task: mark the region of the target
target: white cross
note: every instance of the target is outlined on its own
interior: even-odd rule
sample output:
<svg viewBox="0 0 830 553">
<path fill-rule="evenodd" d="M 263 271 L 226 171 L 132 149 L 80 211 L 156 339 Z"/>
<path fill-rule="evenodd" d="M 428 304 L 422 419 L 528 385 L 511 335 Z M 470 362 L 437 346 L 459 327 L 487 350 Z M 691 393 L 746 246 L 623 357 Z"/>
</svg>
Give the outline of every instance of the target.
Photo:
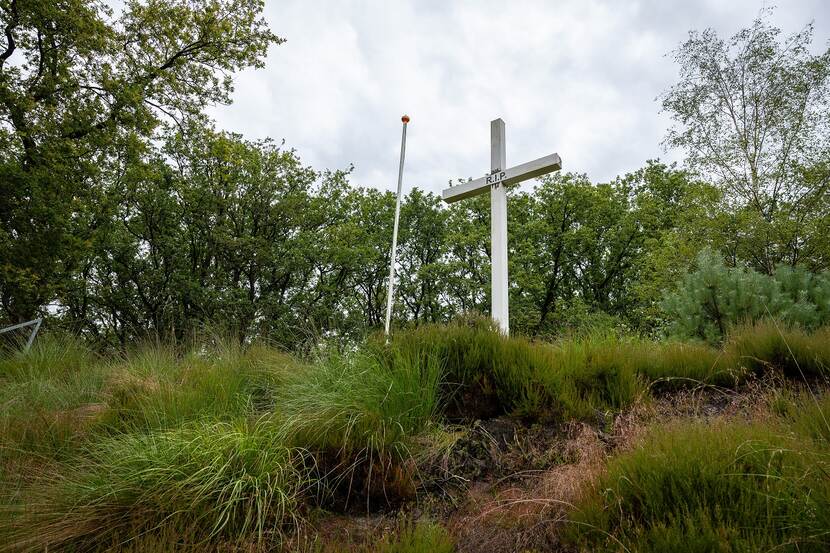
<svg viewBox="0 0 830 553">
<path fill-rule="evenodd" d="M 527 180 L 561 169 L 561 157 L 556 153 L 510 168 L 506 168 L 505 123 L 501 118 L 491 121 L 491 172 L 483 177 L 443 190 L 442 197 L 445 202 L 452 203 L 490 191 L 491 201 L 491 302 L 492 316 L 505 336 L 509 333 L 508 280 L 507 233 L 507 204 L 506 187 Z"/>
</svg>

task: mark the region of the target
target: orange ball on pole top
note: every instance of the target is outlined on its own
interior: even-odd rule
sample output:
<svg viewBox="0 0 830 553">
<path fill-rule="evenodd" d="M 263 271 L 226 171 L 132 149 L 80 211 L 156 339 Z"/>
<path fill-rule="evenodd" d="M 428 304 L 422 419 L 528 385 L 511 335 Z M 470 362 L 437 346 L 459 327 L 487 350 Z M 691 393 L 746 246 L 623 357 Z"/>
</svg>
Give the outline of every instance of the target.
<svg viewBox="0 0 830 553">
<path fill-rule="evenodd" d="M 401 119 L 403 123 L 407 123 L 410 121 L 410 117 L 407 115 L 403 115 L 401 118 Z"/>
</svg>

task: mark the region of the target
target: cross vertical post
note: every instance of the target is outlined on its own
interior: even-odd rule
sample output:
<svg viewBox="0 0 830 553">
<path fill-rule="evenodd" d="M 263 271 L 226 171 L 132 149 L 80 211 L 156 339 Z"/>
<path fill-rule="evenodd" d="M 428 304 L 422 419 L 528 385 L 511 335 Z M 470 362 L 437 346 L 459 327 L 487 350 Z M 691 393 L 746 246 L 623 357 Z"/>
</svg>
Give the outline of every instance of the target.
<svg viewBox="0 0 830 553">
<path fill-rule="evenodd" d="M 491 299 L 492 317 L 504 335 L 509 335 L 508 273 L 507 216 L 507 201 L 506 188 L 500 181 L 491 185 L 490 195 L 491 199 Z M 491 174 L 498 174 L 506 169 L 506 149 L 505 122 L 500 118 L 491 122 Z"/>
</svg>

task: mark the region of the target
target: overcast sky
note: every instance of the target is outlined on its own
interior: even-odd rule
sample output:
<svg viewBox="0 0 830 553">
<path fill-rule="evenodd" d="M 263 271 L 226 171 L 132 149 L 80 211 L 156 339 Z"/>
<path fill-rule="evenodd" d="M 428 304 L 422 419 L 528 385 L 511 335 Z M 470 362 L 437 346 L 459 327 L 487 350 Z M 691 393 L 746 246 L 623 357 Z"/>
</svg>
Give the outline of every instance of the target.
<svg viewBox="0 0 830 553">
<path fill-rule="evenodd" d="M 237 74 L 233 104 L 211 110 L 220 128 L 243 133 L 246 137 L 282 139 L 317 170 L 354 167 L 353 184 L 393 190 L 396 183 L 402 113 L 410 114 L 404 182 L 405 191 L 415 186 L 438 192 L 452 179 L 481 176 L 489 170 L 489 121 L 500 116 L 506 123 L 508 167 L 557 151 L 561 155 L 565 170 L 586 173 L 595 181 L 604 181 L 642 166 L 648 158 L 681 159 L 677 153 L 663 151 L 660 145 L 669 121 L 654 99 L 676 80 L 677 68 L 668 53 L 686 38 L 689 29 L 714 28 L 725 37 L 748 25 L 766 3 L 761 0 L 585 0 L 469 2 L 430 1 L 266 1 L 266 17 L 273 31 L 288 42 L 271 48 L 264 68 Z M 814 49 L 827 46 L 830 35 L 830 0 L 779 0 L 772 21 L 788 33 L 815 21 Z"/>
</svg>

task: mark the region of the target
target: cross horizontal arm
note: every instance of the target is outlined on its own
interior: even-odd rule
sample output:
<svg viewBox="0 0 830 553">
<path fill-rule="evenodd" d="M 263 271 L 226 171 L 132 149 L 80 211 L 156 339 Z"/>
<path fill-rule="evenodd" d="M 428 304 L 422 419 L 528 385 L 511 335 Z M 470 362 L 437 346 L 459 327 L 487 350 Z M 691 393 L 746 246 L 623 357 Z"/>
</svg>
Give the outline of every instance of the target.
<svg viewBox="0 0 830 553">
<path fill-rule="evenodd" d="M 442 199 L 448 204 L 481 194 L 489 190 L 490 185 L 500 184 L 507 186 L 531 179 L 561 169 L 561 157 L 555 153 L 520 165 L 476 179 L 442 190 Z"/>
</svg>

